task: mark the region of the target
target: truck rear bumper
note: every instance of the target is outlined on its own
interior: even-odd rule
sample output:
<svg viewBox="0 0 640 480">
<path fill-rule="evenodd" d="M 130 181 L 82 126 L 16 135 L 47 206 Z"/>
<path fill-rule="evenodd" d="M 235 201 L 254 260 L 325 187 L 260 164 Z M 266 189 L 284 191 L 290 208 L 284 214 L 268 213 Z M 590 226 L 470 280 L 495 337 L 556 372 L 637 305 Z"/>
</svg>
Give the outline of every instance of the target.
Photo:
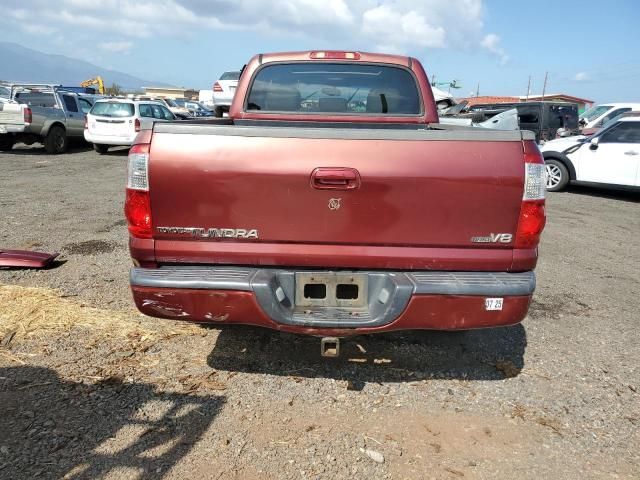
<svg viewBox="0 0 640 480">
<path fill-rule="evenodd" d="M 517 324 L 525 318 L 535 286 L 534 272 L 511 273 L 497 272 L 455 272 L 321 271 L 197 266 L 193 267 L 163 267 L 156 269 L 135 268 L 131 269 L 131 284 L 135 302 L 140 312 L 156 317 L 219 324 L 250 324 L 278 330 L 324 336 L 343 336 L 396 330 L 413 329 L 462 330 Z M 360 287 L 359 300 L 334 300 L 327 305 L 325 300 L 307 299 L 301 281 L 325 284 L 328 292 L 337 284 L 355 283 Z"/>
<path fill-rule="evenodd" d="M 103 135 L 92 133 L 85 129 L 83 134 L 86 141 L 90 143 L 117 146 L 129 146 L 133 144 L 136 137 L 137 133 L 125 136 L 109 135 Z"/>
<path fill-rule="evenodd" d="M 4 124 L 0 125 L 0 134 L 23 133 L 25 132 L 26 128 L 27 127 L 23 124 Z"/>
</svg>

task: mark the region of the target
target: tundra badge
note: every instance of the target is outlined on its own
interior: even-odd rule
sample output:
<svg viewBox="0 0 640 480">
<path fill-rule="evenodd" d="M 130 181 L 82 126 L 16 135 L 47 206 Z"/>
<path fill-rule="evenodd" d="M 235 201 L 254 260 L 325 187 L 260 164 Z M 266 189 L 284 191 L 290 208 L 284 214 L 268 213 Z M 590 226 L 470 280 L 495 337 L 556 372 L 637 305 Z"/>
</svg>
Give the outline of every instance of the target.
<svg viewBox="0 0 640 480">
<path fill-rule="evenodd" d="M 193 227 L 157 227 L 158 232 L 162 233 L 179 234 L 187 234 L 199 238 L 231 238 L 258 239 L 258 229 L 243 229 L 221 228 L 207 228 L 209 229 Z"/>
</svg>

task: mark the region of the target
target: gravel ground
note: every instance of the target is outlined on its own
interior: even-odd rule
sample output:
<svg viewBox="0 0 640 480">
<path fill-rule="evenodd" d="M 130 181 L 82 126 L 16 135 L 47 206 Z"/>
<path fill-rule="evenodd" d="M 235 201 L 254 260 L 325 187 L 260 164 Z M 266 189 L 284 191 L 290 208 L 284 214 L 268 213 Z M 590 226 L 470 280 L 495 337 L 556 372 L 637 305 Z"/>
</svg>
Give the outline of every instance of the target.
<svg viewBox="0 0 640 480">
<path fill-rule="evenodd" d="M 134 311 L 127 287 L 128 257 L 122 207 L 126 151 L 100 156 L 84 148 L 59 156 L 47 156 L 41 148 L 21 148 L 0 156 L 0 246 L 62 252 L 56 267 L 45 271 L 0 270 L 0 285 L 24 286 L 24 298 L 34 294 L 30 286 L 55 289 L 50 308 L 76 313 L 83 320 L 63 328 L 28 332 L 33 317 L 45 322 L 53 310 L 24 310 L 24 324 L 12 335 L 0 336 L 0 478 L 367 478 L 640 478 L 640 372 L 638 368 L 640 267 L 640 195 L 577 188 L 548 196 L 549 223 L 542 242 L 536 296 L 529 316 L 521 326 L 456 334 L 427 332 L 358 337 L 345 342 L 341 359 L 321 359 L 317 339 L 275 333 L 253 328 L 204 328 L 145 318 Z M 7 301 L 0 305 L 0 328 L 18 305 Z M 121 319 L 106 331 L 94 322 L 107 314 Z"/>
</svg>

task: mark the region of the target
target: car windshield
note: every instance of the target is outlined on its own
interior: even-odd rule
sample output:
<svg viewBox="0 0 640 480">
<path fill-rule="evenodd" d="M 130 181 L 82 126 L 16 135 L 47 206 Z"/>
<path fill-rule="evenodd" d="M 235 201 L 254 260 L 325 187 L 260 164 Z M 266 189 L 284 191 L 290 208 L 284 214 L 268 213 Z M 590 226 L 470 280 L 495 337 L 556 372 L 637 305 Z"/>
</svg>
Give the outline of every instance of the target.
<svg viewBox="0 0 640 480">
<path fill-rule="evenodd" d="M 164 99 L 167 104 L 168 105 L 172 107 L 179 107 L 179 105 L 172 99 L 167 98 L 165 99 Z"/>
<path fill-rule="evenodd" d="M 129 117 L 134 115 L 134 106 L 132 103 L 114 102 L 96 102 L 90 112 L 93 115 L 109 117 Z"/>
<path fill-rule="evenodd" d="M 240 71 L 232 71 L 230 72 L 224 72 L 220 78 L 219 80 L 238 80 L 240 75 Z"/>
<path fill-rule="evenodd" d="M 613 107 L 606 105 L 598 105 L 586 111 L 581 115 L 580 114 L 580 119 L 583 119 L 589 122 L 599 117 L 605 113 Z"/>
<path fill-rule="evenodd" d="M 209 111 L 213 111 L 202 103 L 198 102 L 192 102 L 194 103 L 202 110 Z"/>
<path fill-rule="evenodd" d="M 328 63 L 299 63 L 268 65 L 257 72 L 248 97 L 247 109 L 264 112 L 326 113 L 392 115 L 418 115 L 421 110 L 420 99 L 415 79 L 408 70 L 398 67 L 377 65 Z"/>
<path fill-rule="evenodd" d="M 185 99 L 174 99 L 173 102 L 179 106 L 184 108 L 186 101 Z"/>
</svg>

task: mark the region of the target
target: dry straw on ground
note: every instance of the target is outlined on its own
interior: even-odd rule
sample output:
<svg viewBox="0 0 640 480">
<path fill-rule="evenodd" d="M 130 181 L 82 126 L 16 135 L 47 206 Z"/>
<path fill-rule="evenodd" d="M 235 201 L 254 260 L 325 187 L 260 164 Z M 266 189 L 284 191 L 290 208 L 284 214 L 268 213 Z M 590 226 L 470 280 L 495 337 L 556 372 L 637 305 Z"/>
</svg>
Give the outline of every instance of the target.
<svg viewBox="0 0 640 480">
<path fill-rule="evenodd" d="M 64 297 L 53 289 L 26 287 L 11 285 L 0 285 L 0 340 L 11 333 L 16 339 L 26 337 L 81 328 L 86 330 L 95 336 L 144 336 L 150 339 L 154 337 L 165 337 L 172 334 L 187 334 L 198 328 L 191 325 L 176 325 L 171 322 L 148 322 L 142 315 L 88 307 L 76 301 Z"/>
</svg>

